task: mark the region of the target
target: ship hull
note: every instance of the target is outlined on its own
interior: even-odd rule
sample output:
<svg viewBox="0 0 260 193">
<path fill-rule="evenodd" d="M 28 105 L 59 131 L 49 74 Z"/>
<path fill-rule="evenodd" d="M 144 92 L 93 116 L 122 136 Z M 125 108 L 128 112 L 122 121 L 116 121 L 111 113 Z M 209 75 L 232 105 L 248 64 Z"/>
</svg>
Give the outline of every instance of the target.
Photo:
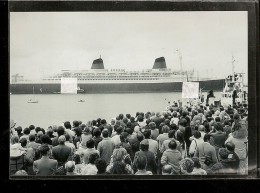
<svg viewBox="0 0 260 193">
<path fill-rule="evenodd" d="M 77 85 L 85 92 L 81 92 L 81 94 L 96 93 L 133 93 L 156 92 L 182 92 L 182 82 L 166 82 L 164 83 L 112 83 L 114 84 L 109 83 L 105 83 L 91 84 L 87 83 L 79 84 Z M 10 93 L 15 94 L 32 94 L 32 87 L 34 87 L 35 94 L 56 94 L 60 93 L 61 85 L 57 83 L 58 84 L 29 83 L 31 84 L 10 84 Z M 200 88 L 203 88 L 203 91 L 213 90 L 214 91 L 222 91 L 225 84 L 225 79 L 217 79 L 219 80 L 196 81 L 193 82 L 199 82 Z"/>
</svg>

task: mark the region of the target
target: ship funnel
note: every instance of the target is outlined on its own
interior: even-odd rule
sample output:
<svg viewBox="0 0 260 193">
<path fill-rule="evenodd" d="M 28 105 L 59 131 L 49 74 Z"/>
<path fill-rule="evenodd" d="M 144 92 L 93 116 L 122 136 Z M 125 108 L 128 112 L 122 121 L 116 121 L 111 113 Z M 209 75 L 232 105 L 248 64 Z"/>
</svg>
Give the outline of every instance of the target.
<svg viewBox="0 0 260 193">
<path fill-rule="evenodd" d="M 100 57 L 99 59 L 94 60 L 92 64 L 91 69 L 104 69 L 104 66 L 103 61 Z"/>
<path fill-rule="evenodd" d="M 163 57 L 159 57 L 161 58 L 156 58 L 153 66 L 153 69 L 156 69 L 167 68 L 166 65 L 165 58 Z"/>
</svg>

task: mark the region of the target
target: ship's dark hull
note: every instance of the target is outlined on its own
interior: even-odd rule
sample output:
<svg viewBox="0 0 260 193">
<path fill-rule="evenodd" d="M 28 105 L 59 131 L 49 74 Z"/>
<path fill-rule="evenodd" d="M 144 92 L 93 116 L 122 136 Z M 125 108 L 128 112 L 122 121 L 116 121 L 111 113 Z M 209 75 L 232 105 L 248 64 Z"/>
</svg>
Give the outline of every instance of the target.
<svg viewBox="0 0 260 193">
<path fill-rule="evenodd" d="M 169 83 L 114 83 L 90 84 L 84 83 L 86 84 L 78 84 L 79 87 L 84 90 L 81 94 L 96 93 L 131 93 L 154 92 L 182 92 L 182 82 L 173 82 Z M 10 93 L 15 94 L 32 94 L 32 89 L 34 86 L 34 94 L 56 94 L 60 92 L 61 86 L 60 84 L 40 84 L 34 83 L 36 84 L 10 84 Z M 200 88 L 203 88 L 203 91 L 213 90 L 214 91 L 222 91 L 225 84 L 225 79 L 217 79 L 219 80 L 195 81 L 200 83 Z"/>
</svg>

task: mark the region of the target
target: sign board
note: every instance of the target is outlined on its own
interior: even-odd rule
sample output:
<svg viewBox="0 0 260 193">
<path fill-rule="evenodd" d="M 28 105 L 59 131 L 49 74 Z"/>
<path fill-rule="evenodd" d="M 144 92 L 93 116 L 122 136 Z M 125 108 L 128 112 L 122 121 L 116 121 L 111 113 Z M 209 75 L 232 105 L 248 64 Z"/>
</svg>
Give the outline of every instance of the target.
<svg viewBox="0 0 260 193">
<path fill-rule="evenodd" d="M 77 82 L 77 78 L 61 78 L 61 94 L 77 94 L 77 87 L 78 89 Z"/>
<path fill-rule="evenodd" d="M 194 99 L 199 97 L 199 82 L 183 82 L 182 89 L 182 98 L 192 98 Z"/>
</svg>

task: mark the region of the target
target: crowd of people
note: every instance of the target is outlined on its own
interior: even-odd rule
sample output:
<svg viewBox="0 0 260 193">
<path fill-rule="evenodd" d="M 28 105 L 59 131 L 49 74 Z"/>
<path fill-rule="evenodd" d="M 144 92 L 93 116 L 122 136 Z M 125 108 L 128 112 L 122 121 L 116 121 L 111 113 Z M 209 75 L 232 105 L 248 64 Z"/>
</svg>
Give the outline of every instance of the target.
<svg viewBox="0 0 260 193">
<path fill-rule="evenodd" d="M 10 128 L 10 175 L 42 175 L 46 176 L 53 175 L 113 175 L 117 174 L 124 175 L 174 175 L 247 174 L 248 168 L 248 130 L 247 105 L 228 106 L 228 107 L 208 105 L 197 103 L 183 106 L 176 102 L 169 104 L 163 112 L 136 112 L 135 116 L 128 114 L 120 114 L 113 119 L 109 123 L 104 119 L 99 118 L 85 123 L 81 121 L 66 122 L 59 126 L 53 125 L 46 128 L 36 127 L 32 125 L 23 129 L 19 126 Z"/>
</svg>

